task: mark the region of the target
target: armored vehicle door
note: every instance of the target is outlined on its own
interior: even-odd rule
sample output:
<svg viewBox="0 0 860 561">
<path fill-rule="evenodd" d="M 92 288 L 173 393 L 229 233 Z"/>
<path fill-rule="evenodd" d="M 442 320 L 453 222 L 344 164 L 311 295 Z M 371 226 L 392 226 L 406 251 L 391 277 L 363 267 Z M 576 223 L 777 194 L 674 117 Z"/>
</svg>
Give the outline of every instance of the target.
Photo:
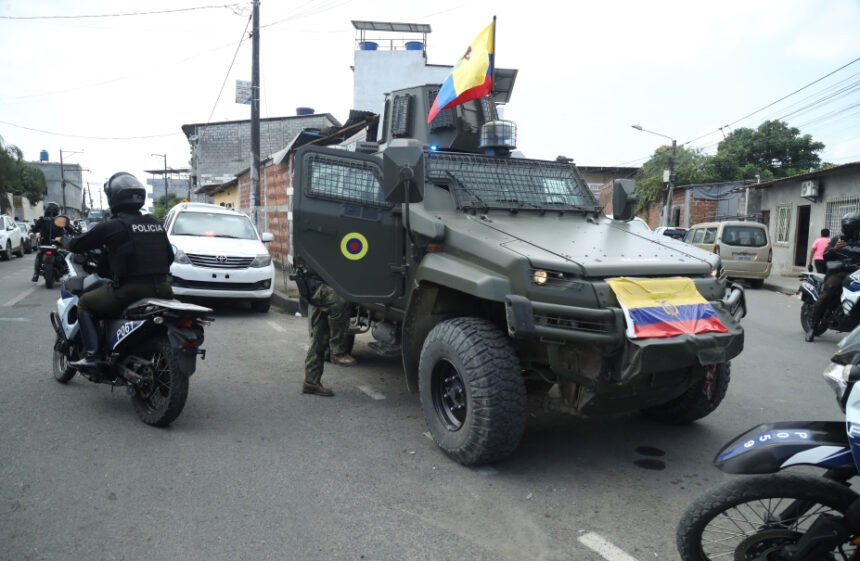
<svg viewBox="0 0 860 561">
<path fill-rule="evenodd" d="M 400 206 L 386 202 L 382 186 L 382 160 L 378 157 L 342 150 L 308 146 L 299 149 L 295 157 L 292 208 L 292 254 L 349 301 L 360 303 L 387 303 L 403 294 L 404 278 L 402 273 L 404 232 L 400 217 Z"/>
</svg>

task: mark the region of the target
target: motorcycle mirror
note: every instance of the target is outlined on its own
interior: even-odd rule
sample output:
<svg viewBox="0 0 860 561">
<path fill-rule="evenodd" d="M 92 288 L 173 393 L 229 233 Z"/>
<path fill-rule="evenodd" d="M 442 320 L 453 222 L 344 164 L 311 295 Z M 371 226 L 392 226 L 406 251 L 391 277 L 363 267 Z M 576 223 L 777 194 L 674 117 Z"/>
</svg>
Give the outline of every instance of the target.
<svg viewBox="0 0 860 561">
<path fill-rule="evenodd" d="M 846 381 L 855 383 L 860 381 L 860 364 L 854 364 L 851 369 L 849 373 L 848 380 Z"/>
</svg>

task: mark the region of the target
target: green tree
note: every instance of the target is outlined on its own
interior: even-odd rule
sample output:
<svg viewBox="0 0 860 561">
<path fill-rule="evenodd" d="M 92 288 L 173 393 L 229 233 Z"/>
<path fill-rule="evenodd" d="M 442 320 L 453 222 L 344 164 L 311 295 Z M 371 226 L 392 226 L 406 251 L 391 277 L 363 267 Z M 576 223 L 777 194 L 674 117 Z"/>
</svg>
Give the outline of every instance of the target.
<svg viewBox="0 0 860 561">
<path fill-rule="evenodd" d="M 13 145 L 7 145 L 0 136 L 0 213 L 10 213 L 8 194 L 27 197 L 31 204 L 41 201 L 47 188 L 45 177 L 40 170 L 27 165 L 19 148 Z"/>
<path fill-rule="evenodd" d="M 163 219 L 169 210 L 171 208 L 180 202 L 180 200 L 174 193 L 168 193 L 166 197 L 166 205 L 165 202 L 165 195 L 154 200 L 153 215 L 159 219 Z"/>
<path fill-rule="evenodd" d="M 663 201 L 666 184 L 663 179 L 664 170 L 668 170 L 672 151 L 671 147 L 665 145 L 658 148 L 651 157 L 636 174 L 637 190 L 639 197 L 638 210 L 645 210 L 653 203 Z M 675 164 L 675 185 L 705 183 L 716 180 L 713 174 L 713 170 L 709 163 L 709 157 L 697 149 L 688 149 L 679 145 L 676 149 Z"/>
<path fill-rule="evenodd" d="M 711 164 L 716 180 L 728 180 L 751 179 L 757 175 L 763 179 L 780 178 L 807 172 L 811 169 L 818 169 L 823 165 L 818 153 L 826 147 L 823 143 L 816 141 L 809 134 L 801 135 L 799 129 L 788 126 L 785 122 L 773 120 L 764 122 L 756 129 L 742 128 L 732 131 L 718 146 L 717 154 L 711 158 Z"/>
</svg>

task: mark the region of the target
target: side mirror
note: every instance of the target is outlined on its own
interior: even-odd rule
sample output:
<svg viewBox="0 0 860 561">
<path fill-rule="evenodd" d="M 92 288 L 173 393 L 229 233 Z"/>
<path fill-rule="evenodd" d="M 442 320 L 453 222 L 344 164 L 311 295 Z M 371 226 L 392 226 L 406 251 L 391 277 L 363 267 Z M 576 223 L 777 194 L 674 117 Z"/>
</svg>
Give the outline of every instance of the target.
<svg viewBox="0 0 860 561">
<path fill-rule="evenodd" d="M 635 181 L 631 179 L 614 179 L 612 198 L 613 210 L 613 218 L 616 220 L 627 222 L 634 218 L 634 210 L 638 197 L 635 193 Z"/>
<path fill-rule="evenodd" d="M 264 232 L 261 236 L 261 241 L 264 243 L 268 243 L 274 241 L 274 237 L 272 233 L 268 232 Z"/>
<path fill-rule="evenodd" d="M 386 201 L 393 203 L 419 202 L 423 200 L 423 194 L 425 177 L 424 158 L 424 152 L 422 144 L 414 139 L 393 139 L 383 153 L 383 185 Z"/>
</svg>

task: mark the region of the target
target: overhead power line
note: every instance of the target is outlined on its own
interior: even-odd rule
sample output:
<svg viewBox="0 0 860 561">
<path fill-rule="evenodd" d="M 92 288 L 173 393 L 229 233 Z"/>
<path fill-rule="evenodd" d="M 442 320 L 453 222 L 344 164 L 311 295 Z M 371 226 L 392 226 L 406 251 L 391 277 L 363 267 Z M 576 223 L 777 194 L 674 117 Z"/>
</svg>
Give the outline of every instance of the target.
<svg viewBox="0 0 860 561">
<path fill-rule="evenodd" d="M 114 137 L 92 136 L 78 135 L 55 132 L 29 127 L 5 121 L 0 120 L 0 124 L 3 124 L 17 128 L 50 135 L 72 138 L 94 140 L 137 140 L 157 138 L 161 138 L 181 134 L 180 131 L 169 133 L 149 135 L 125 137 Z"/>
<path fill-rule="evenodd" d="M 231 62 L 226 73 L 217 97 L 214 103 L 208 119 L 207 118 L 207 123 L 211 122 L 212 117 L 219 102 L 225 86 L 242 44 L 247 38 L 247 32 L 252 20 L 251 16 L 249 17 L 240 39 L 238 43 Z"/>
<path fill-rule="evenodd" d="M 860 61 L 859 57 L 815 80 L 769 104 L 727 124 L 721 128 L 728 128 L 777 104 L 823 80 Z M 691 143 L 720 131 L 720 128 L 715 130 L 683 143 L 686 144 Z"/>
<path fill-rule="evenodd" d="M 240 4 L 223 4 L 219 5 L 212 5 L 182 8 L 154 11 L 105 14 L 88 14 L 66 15 L 32 16 L 16 16 L 0 15 L 0 19 L 13 20 L 46 20 L 69 19 L 88 19 L 135 16 L 152 15 L 194 11 L 214 9 L 233 8 L 242 6 Z"/>
</svg>

